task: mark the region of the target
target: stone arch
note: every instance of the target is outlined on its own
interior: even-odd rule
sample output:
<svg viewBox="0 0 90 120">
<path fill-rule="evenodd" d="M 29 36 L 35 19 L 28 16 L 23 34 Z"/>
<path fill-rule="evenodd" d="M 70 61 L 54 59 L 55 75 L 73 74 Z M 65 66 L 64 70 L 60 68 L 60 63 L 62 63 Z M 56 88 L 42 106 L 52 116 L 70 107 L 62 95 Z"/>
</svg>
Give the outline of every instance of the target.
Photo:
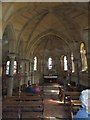
<svg viewBox="0 0 90 120">
<path fill-rule="evenodd" d="M 3 37 L 5 37 L 4 40 L 6 37 L 9 47 L 8 52 L 11 53 L 15 53 L 16 51 L 15 46 L 16 48 L 15 44 L 16 42 L 16 38 L 15 33 L 13 27 L 13 26 L 10 22 L 6 27 L 3 34 Z"/>
</svg>

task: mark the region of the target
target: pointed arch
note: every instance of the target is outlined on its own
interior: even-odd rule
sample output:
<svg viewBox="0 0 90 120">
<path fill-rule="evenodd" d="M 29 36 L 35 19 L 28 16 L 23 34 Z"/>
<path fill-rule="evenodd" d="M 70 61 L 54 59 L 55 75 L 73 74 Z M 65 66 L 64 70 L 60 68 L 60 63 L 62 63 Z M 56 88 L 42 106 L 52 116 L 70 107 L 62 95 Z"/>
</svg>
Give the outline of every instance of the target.
<svg viewBox="0 0 90 120">
<path fill-rule="evenodd" d="M 9 47 L 9 52 L 15 52 L 16 50 L 16 45 L 15 47 L 16 43 L 16 37 L 12 23 L 9 23 L 6 27 L 3 34 L 3 39 L 7 39 Z"/>
<path fill-rule="evenodd" d="M 52 58 L 50 56 L 48 59 L 48 68 L 49 70 L 52 69 Z"/>
<path fill-rule="evenodd" d="M 37 57 L 35 55 L 34 60 L 34 71 L 37 71 Z"/>
<path fill-rule="evenodd" d="M 68 65 L 67 56 L 64 56 L 63 61 L 64 59 L 64 71 L 67 71 L 68 69 Z"/>
</svg>

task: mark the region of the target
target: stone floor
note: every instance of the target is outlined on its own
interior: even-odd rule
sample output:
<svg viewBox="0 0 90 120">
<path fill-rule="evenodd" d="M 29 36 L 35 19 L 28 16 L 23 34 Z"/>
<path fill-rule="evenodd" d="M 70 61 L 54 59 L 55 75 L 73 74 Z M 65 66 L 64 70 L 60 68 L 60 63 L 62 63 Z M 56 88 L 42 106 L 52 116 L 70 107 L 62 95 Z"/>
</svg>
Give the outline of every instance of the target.
<svg viewBox="0 0 90 120">
<path fill-rule="evenodd" d="M 49 85 L 45 87 L 44 85 L 44 94 L 45 92 L 44 99 L 44 110 L 43 117 L 50 120 L 60 120 L 61 119 L 66 120 L 64 119 L 69 120 L 71 119 L 70 116 L 71 118 L 70 113 L 70 107 L 68 105 L 64 105 L 64 104 L 63 100 L 61 103 L 58 97 L 59 90 L 58 89 L 58 85 L 50 85 L 52 86 Z"/>
<path fill-rule="evenodd" d="M 44 109 L 43 113 L 42 118 L 38 119 L 41 120 L 61 120 L 59 119 L 64 120 L 71 120 L 70 112 L 70 108 L 67 104 L 66 106 L 63 101 L 61 102 L 58 97 L 59 91 L 59 87 L 58 89 L 59 85 L 57 84 L 48 84 L 43 86 L 44 96 L 43 101 Z M 29 120 L 38 120 L 36 119 L 32 119 L 34 118 L 30 119 L 31 116 L 30 115 L 29 113 L 29 115 Z M 23 118 L 22 120 L 24 120 Z"/>
</svg>

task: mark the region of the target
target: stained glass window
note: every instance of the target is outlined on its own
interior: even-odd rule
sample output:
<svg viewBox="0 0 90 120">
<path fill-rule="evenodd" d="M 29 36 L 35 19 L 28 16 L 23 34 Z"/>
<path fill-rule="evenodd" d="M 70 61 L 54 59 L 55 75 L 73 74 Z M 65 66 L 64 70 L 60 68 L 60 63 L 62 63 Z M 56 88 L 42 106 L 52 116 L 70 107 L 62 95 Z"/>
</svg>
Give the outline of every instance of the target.
<svg viewBox="0 0 90 120">
<path fill-rule="evenodd" d="M 49 70 L 52 69 L 52 58 L 50 56 L 48 59 L 48 68 Z"/>
<path fill-rule="evenodd" d="M 6 66 L 6 75 L 10 74 L 9 73 L 10 67 L 10 61 L 7 61 Z"/>
<path fill-rule="evenodd" d="M 9 75 L 10 67 L 10 61 L 7 61 L 6 66 L 6 75 Z M 13 74 L 17 73 L 16 72 L 17 67 L 17 63 L 18 62 L 14 61 Z"/>
<path fill-rule="evenodd" d="M 67 71 L 68 69 L 67 61 L 67 57 L 65 55 L 64 58 L 64 71 Z"/>
<path fill-rule="evenodd" d="M 37 57 L 35 55 L 34 60 L 34 71 L 38 70 L 37 69 Z"/>
<path fill-rule="evenodd" d="M 18 62 L 14 61 L 14 70 L 13 72 L 15 75 L 17 67 L 17 63 Z"/>
</svg>

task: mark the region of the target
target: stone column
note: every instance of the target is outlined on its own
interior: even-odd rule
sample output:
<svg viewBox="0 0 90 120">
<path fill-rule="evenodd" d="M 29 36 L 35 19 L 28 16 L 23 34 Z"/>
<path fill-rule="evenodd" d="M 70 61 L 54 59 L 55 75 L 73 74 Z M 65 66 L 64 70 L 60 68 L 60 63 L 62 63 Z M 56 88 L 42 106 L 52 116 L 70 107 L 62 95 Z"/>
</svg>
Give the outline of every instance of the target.
<svg viewBox="0 0 90 120">
<path fill-rule="evenodd" d="M 88 69 L 88 85 L 90 88 L 90 51 L 88 54 L 87 52 L 87 57 Z"/>
<path fill-rule="evenodd" d="M 13 90 L 13 78 L 14 70 L 14 66 L 15 54 L 13 53 L 11 54 L 9 54 L 10 62 L 10 69 L 9 73 L 10 77 L 7 83 L 8 83 L 7 92 L 7 96 L 12 96 Z"/>
<path fill-rule="evenodd" d="M 29 79 L 30 81 L 30 76 L 29 72 L 30 74 L 29 69 L 29 60 L 26 59 L 25 62 L 26 66 L 24 67 L 26 67 L 25 74 L 25 84 L 29 85 L 28 84 Z"/>
<path fill-rule="evenodd" d="M 34 72 L 34 68 L 33 70 L 34 64 L 32 59 L 30 62 L 30 72 L 31 84 L 35 83 L 34 82 L 34 77 L 33 79 Z"/>
<path fill-rule="evenodd" d="M 25 60 L 24 59 L 20 59 L 20 70 L 21 80 L 20 85 L 24 84 L 25 82 Z"/>
<path fill-rule="evenodd" d="M 83 30 L 83 39 L 85 43 L 86 54 L 87 58 L 88 70 L 88 79 L 87 77 L 88 81 L 88 85 L 90 88 L 90 39 L 89 35 L 90 31 L 90 22 L 87 24 L 89 25 L 88 28 Z M 90 7 L 88 7 L 89 9 L 90 11 Z M 90 14 L 89 13 L 89 15 L 90 15 Z"/>
<path fill-rule="evenodd" d="M 81 65 L 80 54 L 78 54 L 75 58 L 74 60 L 75 64 L 76 71 L 75 69 L 76 73 L 77 79 L 76 81 L 76 84 L 79 85 L 80 83 L 80 73 Z"/>
<path fill-rule="evenodd" d="M 68 69 L 67 74 L 68 82 L 71 82 L 72 68 L 71 59 L 71 54 L 68 54 Z"/>
<path fill-rule="evenodd" d="M 41 73 L 43 73 L 43 62 L 41 58 Z"/>
<path fill-rule="evenodd" d="M 34 80 L 34 63 L 32 61 L 32 83 L 33 85 L 35 81 Z"/>
<path fill-rule="evenodd" d="M 41 62 L 39 58 L 38 60 L 38 69 L 37 67 L 39 73 L 40 71 L 41 73 Z"/>
<path fill-rule="evenodd" d="M 89 35 L 90 31 L 90 28 L 87 30 L 87 42 L 88 40 L 87 45 L 87 57 L 88 69 L 88 85 L 90 88 L 90 39 Z M 90 27 L 90 23 L 89 22 L 89 27 Z M 90 9 L 89 8 L 89 10 L 90 10 Z"/>
<path fill-rule="evenodd" d="M 32 83 L 32 71 L 31 62 L 30 60 L 29 68 L 30 66 L 29 71 L 29 81 L 31 85 Z"/>
</svg>

